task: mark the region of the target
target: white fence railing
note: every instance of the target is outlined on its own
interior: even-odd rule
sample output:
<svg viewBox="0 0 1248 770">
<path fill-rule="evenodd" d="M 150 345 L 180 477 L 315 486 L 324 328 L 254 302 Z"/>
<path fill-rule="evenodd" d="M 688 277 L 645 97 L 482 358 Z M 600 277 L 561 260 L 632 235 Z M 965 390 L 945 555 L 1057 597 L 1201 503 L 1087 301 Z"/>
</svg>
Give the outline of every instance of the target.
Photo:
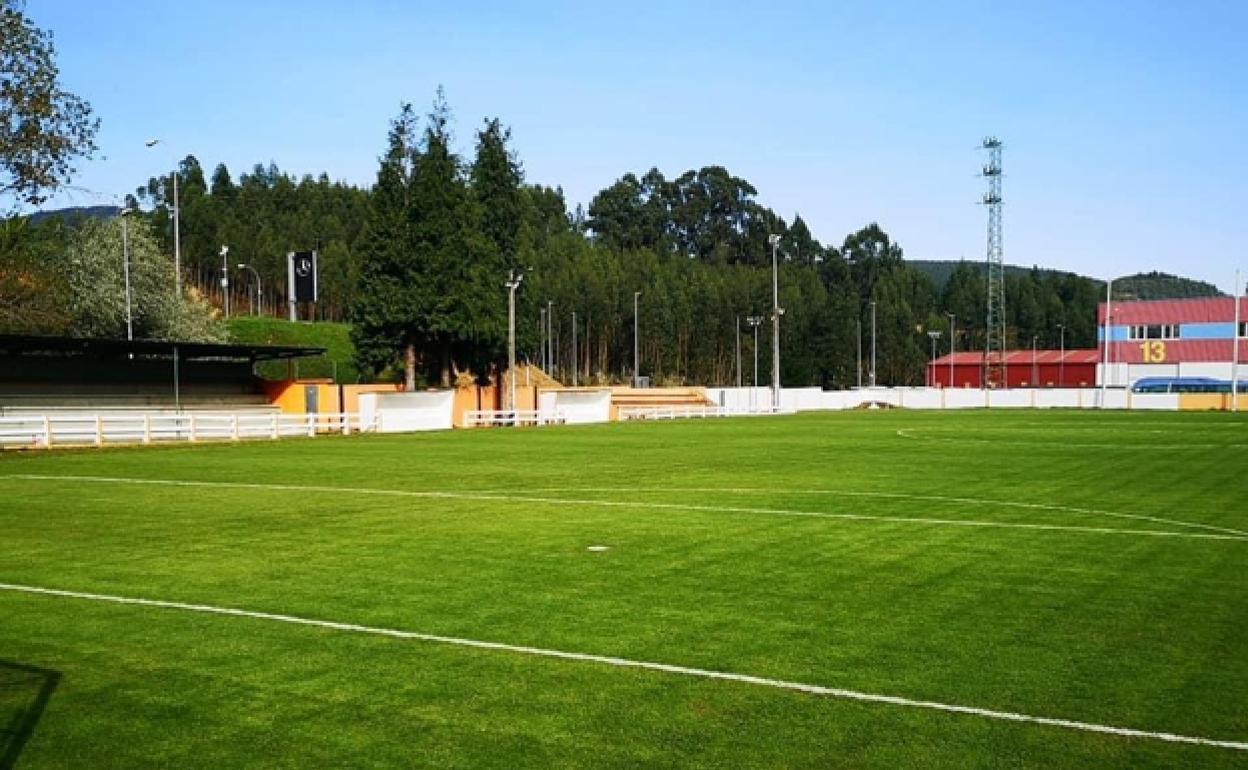
<svg viewBox="0 0 1248 770">
<path fill-rule="evenodd" d="M 784 410 L 766 409 L 757 409 L 751 410 L 720 406 L 703 406 L 689 405 L 687 406 L 667 406 L 631 407 L 619 409 L 618 413 L 620 421 L 635 420 L 662 420 L 694 418 L 707 418 L 788 413 Z"/>
<path fill-rule="evenodd" d="M 73 414 L 50 414 L 0 418 L 0 448 L 50 448 L 60 446 L 91 446 L 255 439 L 267 439 L 335 433 L 372 432 L 377 427 L 354 413 L 288 414 L 245 412 L 237 413 L 182 412 L 137 414 L 115 413 Z"/>
<path fill-rule="evenodd" d="M 566 422 L 566 418 L 561 411 L 527 410 L 470 410 L 465 413 L 464 421 L 465 427 L 475 427 L 525 425 L 539 425 L 562 424 Z"/>
</svg>

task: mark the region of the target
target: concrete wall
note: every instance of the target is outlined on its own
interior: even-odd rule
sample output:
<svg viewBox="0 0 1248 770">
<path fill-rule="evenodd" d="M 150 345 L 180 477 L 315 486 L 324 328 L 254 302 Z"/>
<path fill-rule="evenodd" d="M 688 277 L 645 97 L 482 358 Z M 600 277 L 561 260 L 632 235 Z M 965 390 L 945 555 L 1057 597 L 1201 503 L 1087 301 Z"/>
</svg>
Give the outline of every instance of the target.
<svg viewBox="0 0 1248 770">
<path fill-rule="evenodd" d="M 453 425 L 455 394 L 452 390 L 405 393 L 371 393 L 360 395 L 359 402 L 361 421 L 367 424 L 376 418 L 378 432 L 400 432 L 451 429 Z"/>
</svg>

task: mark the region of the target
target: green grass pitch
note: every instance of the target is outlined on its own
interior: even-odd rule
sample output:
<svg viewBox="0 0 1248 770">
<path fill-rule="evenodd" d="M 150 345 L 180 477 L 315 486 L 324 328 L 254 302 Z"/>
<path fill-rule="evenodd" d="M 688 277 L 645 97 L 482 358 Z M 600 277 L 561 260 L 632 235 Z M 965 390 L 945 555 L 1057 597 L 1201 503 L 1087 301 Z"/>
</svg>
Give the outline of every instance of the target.
<svg viewBox="0 0 1248 770">
<path fill-rule="evenodd" d="M 1248 423 L 1234 415 L 1038 412 L 938 414 L 895 411 L 390 436 L 329 437 L 253 443 L 0 455 L 0 583 L 227 608 L 726 672 L 921 701 L 1237 743 L 1248 738 Z M 450 768 L 648 767 L 1059 768 L 1248 768 L 1248 750 L 1109 734 L 916 706 L 804 693 L 751 683 L 246 617 L 26 592 L 0 589 L 0 766 L 27 768 L 423 767 Z M 191 482 L 183 485 L 125 483 L 134 479 Z"/>
</svg>

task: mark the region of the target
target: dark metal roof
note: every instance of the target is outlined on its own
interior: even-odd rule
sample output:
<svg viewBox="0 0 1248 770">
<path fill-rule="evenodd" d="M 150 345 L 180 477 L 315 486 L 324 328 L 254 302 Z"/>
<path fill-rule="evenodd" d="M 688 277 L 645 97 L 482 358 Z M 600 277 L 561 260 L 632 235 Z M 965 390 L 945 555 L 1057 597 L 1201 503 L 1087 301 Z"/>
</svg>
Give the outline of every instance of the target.
<svg viewBox="0 0 1248 770">
<path fill-rule="evenodd" d="M 325 348 L 181 342 L 146 340 L 134 340 L 28 335 L 0 335 L 0 356 L 22 356 L 81 355 L 101 357 L 127 356 L 172 357 L 176 351 L 179 360 L 257 361 L 288 359 L 323 355 Z"/>
</svg>

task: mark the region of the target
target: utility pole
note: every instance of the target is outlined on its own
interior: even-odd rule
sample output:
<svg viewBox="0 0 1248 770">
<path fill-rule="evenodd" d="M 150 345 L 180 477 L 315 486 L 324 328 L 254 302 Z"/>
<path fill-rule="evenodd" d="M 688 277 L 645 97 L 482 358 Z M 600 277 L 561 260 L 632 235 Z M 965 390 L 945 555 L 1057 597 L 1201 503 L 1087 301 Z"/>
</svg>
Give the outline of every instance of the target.
<svg viewBox="0 0 1248 770">
<path fill-rule="evenodd" d="M 572 330 L 572 386 L 577 388 L 578 382 L 578 371 L 579 367 L 577 353 L 577 324 L 576 311 L 571 312 Z"/>
<path fill-rule="evenodd" d="M 639 369 L 639 303 L 640 291 L 634 291 L 634 366 L 633 387 L 636 388 L 640 387 Z"/>
<path fill-rule="evenodd" d="M 772 404 L 774 410 L 778 412 L 780 408 L 781 385 L 780 380 L 780 337 L 779 324 L 783 309 L 779 306 L 778 297 L 778 246 L 781 239 L 778 234 L 769 235 L 769 241 L 772 247 L 773 289 L 772 323 L 773 327 Z"/>
<path fill-rule="evenodd" d="M 553 311 L 553 301 L 548 300 L 546 316 L 547 328 L 547 340 L 548 352 L 547 359 L 549 366 L 549 373 L 551 377 L 557 377 L 557 364 L 555 358 Z"/>
<path fill-rule="evenodd" d="M 516 391 L 515 319 L 515 304 L 516 292 L 524 277 L 523 271 L 512 270 L 505 285 L 508 290 L 509 296 L 508 325 L 508 354 L 509 402 L 507 406 L 508 410 L 512 412 L 512 425 L 518 425 Z"/>
</svg>

